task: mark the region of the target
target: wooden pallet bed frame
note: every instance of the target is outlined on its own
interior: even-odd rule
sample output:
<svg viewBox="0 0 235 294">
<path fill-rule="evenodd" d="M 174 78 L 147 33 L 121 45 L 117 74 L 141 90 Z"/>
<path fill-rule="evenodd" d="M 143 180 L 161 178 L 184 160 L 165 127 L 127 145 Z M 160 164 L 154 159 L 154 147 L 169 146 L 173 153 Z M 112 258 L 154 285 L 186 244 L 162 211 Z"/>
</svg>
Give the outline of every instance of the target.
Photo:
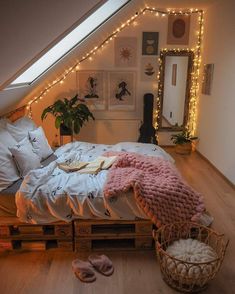
<svg viewBox="0 0 235 294">
<path fill-rule="evenodd" d="M 79 252 L 84 251 L 90 251 L 111 250 L 148 250 L 153 248 L 152 229 L 152 223 L 147 220 L 116 221 L 98 220 L 74 220 L 74 239 L 75 251 Z"/>
<path fill-rule="evenodd" d="M 75 220 L 70 223 L 62 222 L 62 221 L 46 224 L 28 224 L 20 222 L 16 217 L 0 217 L 0 251 L 37 251 L 44 250 L 73 251 L 84 253 L 85 252 L 105 250 L 149 250 L 153 249 L 152 229 L 152 223 L 147 220 L 142 220 L 124 221 L 120 220 L 116 221 L 104 220 Z"/>
<path fill-rule="evenodd" d="M 17 217 L 0 217 L 0 250 L 12 250 L 23 251 L 21 250 L 34 251 L 52 249 L 60 250 L 65 251 L 73 251 L 73 223 L 58 222 L 47 224 L 40 225 L 32 224 L 28 224 L 20 222 Z"/>
</svg>

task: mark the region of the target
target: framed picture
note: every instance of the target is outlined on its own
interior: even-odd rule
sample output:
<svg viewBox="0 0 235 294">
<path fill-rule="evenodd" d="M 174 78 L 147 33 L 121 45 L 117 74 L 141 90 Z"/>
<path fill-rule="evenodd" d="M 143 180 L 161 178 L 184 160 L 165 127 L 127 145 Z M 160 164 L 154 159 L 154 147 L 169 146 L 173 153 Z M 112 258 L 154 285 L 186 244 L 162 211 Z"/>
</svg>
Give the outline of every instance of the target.
<svg viewBox="0 0 235 294">
<path fill-rule="evenodd" d="M 172 85 L 175 86 L 176 86 L 177 76 L 177 64 L 172 64 Z"/>
<path fill-rule="evenodd" d="M 168 27 L 167 44 L 176 45 L 188 45 L 189 41 L 190 23 L 190 15 L 168 15 Z"/>
<path fill-rule="evenodd" d="M 115 66 L 120 67 L 135 67 L 137 64 L 137 38 L 135 37 L 116 37 L 114 43 L 114 49 L 115 53 L 114 55 L 115 61 L 114 59 Z"/>
<path fill-rule="evenodd" d="M 206 64 L 205 63 L 203 72 L 202 89 L 202 94 L 209 95 L 211 95 L 212 88 L 213 76 L 214 68 L 214 64 Z"/>
<path fill-rule="evenodd" d="M 114 110 L 131 111 L 135 110 L 135 87 L 136 73 L 134 72 L 124 72 L 114 71 L 108 73 L 109 86 L 108 97 L 108 109 L 110 110 Z"/>
<path fill-rule="evenodd" d="M 77 72 L 78 92 L 81 97 L 85 99 L 86 102 L 92 110 L 104 110 L 106 107 L 105 98 L 104 71 L 98 71 L 82 70 Z"/>
<path fill-rule="evenodd" d="M 158 72 L 158 61 L 157 57 L 149 56 L 145 56 L 141 58 L 141 81 L 156 81 Z"/>
<path fill-rule="evenodd" d="M 158 47 L 159 33 L 157 32 L 143 32 L 142 41 L 142 55 L 158 55 Z"/>
</svg>

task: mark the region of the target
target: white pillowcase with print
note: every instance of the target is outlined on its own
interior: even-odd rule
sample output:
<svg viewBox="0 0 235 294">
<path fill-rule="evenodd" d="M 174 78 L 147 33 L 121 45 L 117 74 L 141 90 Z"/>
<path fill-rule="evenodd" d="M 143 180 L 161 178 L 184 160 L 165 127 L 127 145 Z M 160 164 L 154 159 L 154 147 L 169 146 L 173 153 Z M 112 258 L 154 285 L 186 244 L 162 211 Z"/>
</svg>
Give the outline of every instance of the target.
<svg viewBox="0 0 235 294">
<path fill-rule="evenodd" d="M 0 191 L 1 191 L 5 189 L 11 185 L 20 178 L 15 164 L 13 160 L 12 155 L 8 148 L 0 141 Z"/>
<path fill-rule="evenodd" d="M 36 153 L 37 153 L 40 158 L 40 160 L 43 160 L 49 157 L 53 152 L 53 151 L 50 146 L 43 130 L 42 127 L 40 127 L 35 130 L 31 131 L 29 131 L 29 138 Z"/>
<path fill-rule="evenodd" d="M 0 191 L 4 190 L 5 189 L 10 186 L 14 182 L 19 179 L 19 175 L 15 164 L 10 151 L 9 151 L 8 147 L 14 146 L 17 142 L 16 141 L 6 129 L 2 128 L 0 128 Z M 0 126 L 2 122 L 3 124 L 3 120 L 0 120 Z"/>
<path fill-rule="evenodd" d="M 6 123 L 6 128 L 8 132 L 12 135 L 17 142 L 19 142 L 25 138 L 26 137 L 28 137 L 28 132 L 37 128 L 35 124 L 30 118 L 26 117 L 22 117 L 14 122 L 15 123 Z"/>
<path fill-rule="evenodd" d="M 6 128 L 7 123 L 11 123 L 10 122 L 9 120 L 5 118 L 1 118 L 0 121 L 0 129 L 2 129 Z"/>
<path fill-rule="evenodd" d="M 0 129 L 0 140 L 1 144 L 5 146 L 7 148 L 12 146 L 16 144 L 17 142 L 12 136 L 6 129 Z"/>
<path fill-rule="evenodd" d="M 20 176 L 23 177 L 30 171 L 41 167 L 40 159 L 38 155 L 35 152 L 32 146 L 32 145 L 27 137 L 24 138 L 24 139 L 12 147 L 8 147 L 12 155 L 18 169 L 20 173 Z"/>
</svg>

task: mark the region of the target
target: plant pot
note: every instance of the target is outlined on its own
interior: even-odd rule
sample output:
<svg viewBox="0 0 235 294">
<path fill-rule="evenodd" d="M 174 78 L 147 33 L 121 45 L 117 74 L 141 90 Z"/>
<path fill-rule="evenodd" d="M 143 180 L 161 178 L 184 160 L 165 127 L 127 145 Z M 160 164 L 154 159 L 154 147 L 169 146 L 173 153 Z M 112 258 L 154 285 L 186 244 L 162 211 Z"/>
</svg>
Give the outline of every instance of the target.
<svg viewBox="0 0 235 294">
<path fill-rule="evenodd" d="M 189 143 L 181 144 L 176 144 L 175 147 L 175 152 L 178 154 L 187 155 L 191 153 L 192 149 L 192 144 L 190 141 Z"/>
<path fill-rule="evenodd" d="M 69 128 L 66 126 L 62 124 L 60 126 L 60 135 L 63 136 L 72 136 L 73 133 L 71 128 Z"/>
</svg>

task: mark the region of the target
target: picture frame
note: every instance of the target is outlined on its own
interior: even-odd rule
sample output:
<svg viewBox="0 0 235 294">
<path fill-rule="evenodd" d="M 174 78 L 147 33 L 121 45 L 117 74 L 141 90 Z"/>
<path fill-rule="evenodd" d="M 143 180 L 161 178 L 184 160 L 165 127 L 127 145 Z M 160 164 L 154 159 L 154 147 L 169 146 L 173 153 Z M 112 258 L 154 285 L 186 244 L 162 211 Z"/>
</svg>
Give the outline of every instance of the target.
<svg viewBox="0 0 235 294">
<path fill-rule="evenodd" d="M 116 67 L 136 67 L 137 65 L 137 38 L 135 37 L 116 37 L 114 43 L 114 63 Z"/>
<path fill-rule="evenodd" d="M 78 94 L 79 94 L 81 98 L 83 98 L 91 110 L 105 110 L 106 108 L 106 100 L 105 79 L 105 71 L 99 70 L 81 70 L 77 72 L 77 76 Z"/>
<path fill-rule="evenodd" d="M 190 22 L 190 15 L 168 15 L 168 29 L 167 40 L 167 44 L 174 45 L 188 45 L 189 43 Z"/>
<path fill-rule="evenodd" d="M 202 88 L 202 94 L 207 95 L 211 95 L 212 90 L 212 86 L 214 70 L 214 64 L 205 64 L 204 67 L 203 71 Z"/>
<path fill-rule="evenodd" d="M 147 82 L 148 81 L 152 82 L 157 80 L 158 68 L 159 68 L 158 59 L 157 57 L 153 56 L 142 56 L 141 61 L 141 73 L 140 77 L 141 81 L 143 81 Z"/>
<path fill-rule="evenodd" d="M 159 32 L 143 32 L 142 35 L 142 55 L 158 55 L 158 50 L 159 36 Z"/>
<path fill-rule="evenodd" d="M 136 106 L 136 72 L 132 71 L 111 71 L 109 72 L 108 73 L 108 85 L 109 83 L 108 92 L 108 109 L 112 111 L 134 111 Z"/>
</svg>

